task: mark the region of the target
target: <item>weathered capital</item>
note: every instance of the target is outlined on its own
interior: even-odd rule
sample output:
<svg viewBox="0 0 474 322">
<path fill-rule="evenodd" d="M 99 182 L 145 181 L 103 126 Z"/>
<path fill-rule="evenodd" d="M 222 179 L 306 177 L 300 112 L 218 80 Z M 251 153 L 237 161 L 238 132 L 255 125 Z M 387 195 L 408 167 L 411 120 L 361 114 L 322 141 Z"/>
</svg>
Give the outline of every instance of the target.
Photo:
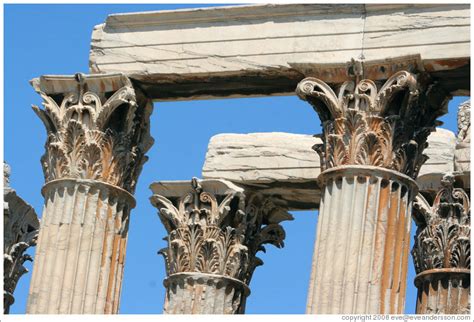
<svg viewBox="0 0 474 322">
<path fill-rule="evenodd" d="M 9 183 L 10 167 L 4 162 L 4 314 L 9 313 L 10 306 L 14 303 L 14 299 L 13 294 L 20 277 L 29 271 L 22 265 L 27 261 L 32 261 L 31 257 L 24 252 L 29 248 L 36 245 L 38 235 L 39 221 L 33 208 L 17 195 L 15 191 L 10 187 Z"/>
<path fill-rule="evenodd" d="M 423 195 L 418 194 L 414 203 L 414 217 L 418 226 L 418 230 L 412 252 L 414 259 L 415 269 L 418 274 L 430 269 L 445 268 L 449 268 L 470 269 L 470 204 L 469 197 L 463 189 L 459 188 L 454 188 L 454 178 L 453 174 L 446 174 L 441 181 L 442 187 L 435 196 L 431 205 Z"/>
<path fill-rule="evenodd" d="M 327 83 L 315 78 L 306 78 L 298 84 L 296 92 L 299 97 L 311 104 L 320 117 L 323 129 L 323 143 L 314 147 L 320 156 L 322 170 L 345 165 L 366 165 L 382 167 L 394 170 L 415 178 L 421 166 L 426 160 L 426 156 L 422 154 L 428 136 L 439 123 L 435 119 L 446 112 L 448 98 L 447 94 L 423 75 L 415 75 L 406 71 L 399 71 L 392 76 L 382 85 L 367 79 L 357 82 L 350 80 L 338 86 L 337 94 Z"/>
<path fill-rule="evenodd" d="M 292 216 L 269 199 L 257 194 L 253 194 L 246 198 L 243 189 L 223 180 L 201 180 L 194 179 L 190 182 L 158 183 L 151 185 L 154 194 L 151 198 L 152 204 L 159 209 L 159 216 L 168 233 L 168 247 L 160 251 L 166 261 L 167 279 L 164 283 L 168 289 L 165 313 L 244 313 L 245 300 L 250 292 L 248 286 L 255 268 L 263 263 L 256 255 L 258 251 L 264 250 L 263 245 L 268 243 L 278 247 L 283 247 L 284 231 L 279 223 L 284 220 L 291 220 Z M 189 307 L 179 304 L 192 294 L 206 292 L 202 288 L 206 286 L 224 291 L 228 299 L 230 290 L 232 299 L 228 305 L 207 307 L 204 302 L 208 300 L 203 298 Z M 179 297 L 173 297 L 183 280 L 191 293 L 184 293 Z M 212 301 L 227 301 L 216 295 Z"/>
<path fill-rule="evenodd" d="M 122 74 L 96 75 L 77 74 L 73 76 L 45 76 L 31 80 L 33 88 L 42 96 L 44 109 L 34 106 L 34 110 L 44 123 L 48 136 L 45 147 L 46 152 L 42 158 L 42 164 L 46 182 L 66 178 L 98 180 L 133 192 L 142 165 L 146 160 L 144 154 L 151 146 L 153 141 L 149 134 L 149 117 L 152 107 L 150 102 L 142 94 L 136 92 L 128 78 Z"/>
<path fill-rule="evenodd" d="M 414 217 L 418 227 L 412 252 L 416 273 L 415 284 L 418 288 L 417 313 L 469 314 L 470 268 L 470 202 L 468 194 L 462 189 L 454 187 L 455 177 L 448 172 L 441 181 L 442 186 L 431 203 L 419 193 L 414 203 Z M 451 296 L 451 300 L 443 300 Z"/>
</svg>

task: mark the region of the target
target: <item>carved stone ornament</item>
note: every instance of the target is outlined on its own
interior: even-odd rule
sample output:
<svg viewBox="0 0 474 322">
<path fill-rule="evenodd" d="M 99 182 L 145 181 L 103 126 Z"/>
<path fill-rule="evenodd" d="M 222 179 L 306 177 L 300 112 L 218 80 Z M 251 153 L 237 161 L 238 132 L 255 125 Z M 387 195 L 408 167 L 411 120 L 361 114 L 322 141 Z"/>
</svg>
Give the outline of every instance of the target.
<svg viewBox="0 0 474 322">
<path fill-rule="evenodd" d="M 9 177 L 10 169 L 8 165 L 4 162 L 4 313 L 8 313 L 10 307 L 14 302 L 13 294 L 17 284 L 21 276 L 29 271 L 24 266 L 24 262 L 32 260 L 31 256 L 24 253 L 28 248 L 36 245 L 39 226 L 39 222 L 36 214 L 33 208 L 19 197 L 14 190 L 9 187 Z"/>
<path fill-rule="evenodd" d="M 451 174 L 446 174 L 441 181 L 442 187 L 435 197 L 432 205 L 419 193 L 414 204 L 414 214 L 418 227 L 412 252 L 415 268 L 417 274 L 421 273 L 426 270 L 444 268 L 470 269 L 470 204 L 469 197 L 463 189 L 453 187 L 455 177 Z"/>
<path fill-rule="evenodd" d="M 427 145 L 426 141 L 428 136 L 440 122 L 435 119 L 446 111 L 447 94 L 435 85 L 425 86 L 427 79 L 419 80 L 415 75 L 405 71 L 400 71 L 391 76 L 380 88 L 371 80 L 365 79 L 358 82 L 348 80 L 339 86 L 337 95 L 327 83 L 312 77 L 306 78 L 299 83 L 296 92 L 301 99 L 309 102 L 320 116 L 323 130 L 322 139 L 323 143 L 312 147 L 319 153 L 322 171 L 334 167 L 348 165 L 371 165 L 395 170 L 415 178 L 421 166 L 428 158 L 421 153 Z"/>
<path fill-rule="evenodd" d="M 64 93 L 55 93 L 47 94 L 43 88 L 42 82 L 46 82 L 42 78 L 33 80 L 32 85 L 42 98 L 44 109 L 33 105 L 33 109 L 43 122 L 46 128 L 48 136 L 45 146 L 46 152 L 41 159 L 46 182 L 57 179 L 70 178 L 98 180 L 133 191 L 142 165 L 148 159 L 143 155 L 151 146 L 153 142 L 149 135 L 148 117 L 151 112 L 151 108 L 145 100 L 145 104 L 139 104 L 136 93 L 129 79 L 122 75 L 104 76 L 87 76 L 83 74 L 75 74 L 75 85 L 70 85 Z M 89 82 L 101 82 L 99 87 L 104 88 L 106 83 L 112 83 L 115 88 L 111 91 L 89 90 Z M 55 80 L 59 86 L 66 81 Z"/>
<path fill-rule="evenodd" d="M 168 247 L 159 251 L 165 258 L 167 275 L 185 272 L 195 272 L 211 274 L 237 279 L 248 285 L 255 268 L 263 263 L 256 255 L 257 251 L 264 250 L 263 244 L 271 244 L 279 248 L 284 246 L 285 232 L 279 223 L 284 220 L 293 220 L 292 216 L 268 199 L 256 194 L 246 200 L 242 190 L 227 190 L 225 196 L 205 191 L 198 180 L 194 178 L 192 182 L 192 191 L 173 202 L 163 196 L 155 194 L 151 197 L 152 204 L 159 209 L 159 216 L 168 233 Z"/>
<path fill-rule="evenodd" d="M 458 111 L 457 119 L 458 127 L 458 140 L 461 142 L 470 142 L 470 100 L 464 102 L 459 106 Z"/>
</svg>

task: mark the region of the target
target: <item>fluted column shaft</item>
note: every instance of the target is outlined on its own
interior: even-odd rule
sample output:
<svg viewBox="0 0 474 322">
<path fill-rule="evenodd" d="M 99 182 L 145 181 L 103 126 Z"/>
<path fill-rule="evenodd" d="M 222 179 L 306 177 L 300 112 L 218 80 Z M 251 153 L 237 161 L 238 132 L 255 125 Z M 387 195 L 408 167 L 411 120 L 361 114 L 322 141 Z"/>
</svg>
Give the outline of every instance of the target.
<svg viewBox="0 0 474 322">
<path fill-rule="evenodd" d="M 130 211 L 135 205 L 134 197 L 124 190 L 104 183 L 86 180 L 66 180 L 54 180 L 43 187 L 45 202 L 37 250 L 28 303 L 28 313 L 78 314 L 83 313 L 113 313 L 118 311 L 129 220 Z"/>
<path fill-rule="evenodd" d="M 415 285 L 418 290 L 416 308 L 416 314 L 470 314 L 470 269 L 452 269 L 434 269 L 426 271 L 418 275 L 415 280 Z"/>
<path fill-rule="evenodd" d="M 416 183 L 408 177 L 389 170 L 372 167 L 352 167 L 332 168 L 321 174 L 320 182 L 324 187 L 320 208 L 317 236 L 313 259 L 311 280 L 307 308 L 308 313 L 328 314 L 335 313 L 352 314 L 375 313 L 402 313 L 405 299 L 406 279 L 409 248 L 411 205 Z"/>
<path fill-rule="evenodd" d="M 249 287 L 244 283 L 236 279 L 226 277 L 212 274 L 194 273 L 179 273 L 168 276 L 164 282 L 166 289 L 166 294 L 164 308 L 164 313 L 169 314 L 244 314 L 246 298 L 250 293 Z"/>
</svg>

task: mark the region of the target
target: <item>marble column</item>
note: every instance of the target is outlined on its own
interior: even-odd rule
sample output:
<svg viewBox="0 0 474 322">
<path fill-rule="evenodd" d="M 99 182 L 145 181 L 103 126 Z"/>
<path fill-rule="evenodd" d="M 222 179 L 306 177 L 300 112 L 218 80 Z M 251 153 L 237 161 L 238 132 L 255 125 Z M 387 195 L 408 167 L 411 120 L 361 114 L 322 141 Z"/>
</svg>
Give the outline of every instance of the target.
<svg viewBox="0 0 474 322">
<path fill-rule="evenodd" d="M 400 313 L 404 311 L 412 203 L 418 189 L 414 180 L 427 157 L 423 154 L 427 138 L 437 123 L 436 118 L 446 112 L 448 95 L 430 81 L 425 75 L 415 75 L 404 70 L 394 74 L 384 84 L 356 76 L 337 87 L 337 95 L 332 87 L 316 78 L 306 78 L 297 85 L 297 96 L 311 104 L 320 117 L 323 130 L 322 143 L 313 147 L 320 156 L 322 172 L 318 178 L 322 193 L 306 313 L 329 314 L 351 314 Z"/>
<path fill-rule="evenodd" d="M 45 201 L 27 306 L 27 314 L 85 314 L 118 312 L 127 241 L 130 212 L 135 205 L 133 194 L 142 165 L 146 160 L 145 153 L 154 142 L 149 135 L 149 120 L 152 104 L 142 93 L 134 89 L 129 79 L 120 74 L 92 75 L 77 74 L 73 76 L 45 76 L 32 81 L 33 86 L 43 99 L 43 109 L 33 105 L 34 110 L 43 122 L 47 130 L 46 152 L 41 160 L 46 182 L 42 190 Z"/>
<path fill-rule="evenodd" d="M 271 199 L 258 194 L 246 192 L 241 188 L 227 181 L 221 180 L 201 180 L 194 179 L 190 182 L 161 182 L 152 184 L 151 188 L 154 194 L 151 198 L 152 204 L 159 209 L 159 216 L 168 233 L 168 246 L 159 252 L 165 257 L 167 277 L 164 282 L 166 293 L 164 313 L 169 314 L 244 314 L 246 299 L 250 293 L 249 283 L 255 268 L 263 263 L 256 255 L 258 251 L 264 250 L 263 245 L 269 243 L 277 247 L 283 247 L 284 231 L 279 222 L 294 219 L 284 209 L 276 205 Z"/>
<path fill-rule="evenodd" d="M 28 272 L 28 269 L 23 266 L 24 262 L 32 260 L 31 256 L 25 253 L 28 248 L 36 245 L 39 226 L 39 221 L 35 211 L 32 207 L 16 194 L 15 190 L 11 188 L 9 183 L 10 167 L 4 162 L 4 228 L 3 226 L 4 235 L 4 314 L 8 314 L 11 306 L 14 302 L 14 298 L 13 294 L 17 284 L 22 275 Z"/>
<path fill-rule="evenodd" d="M 412 252 L 416 273 L 415 284 L 418 290 L 416 313 L 421 314 L 470 314 L 470 203 L 469 196 L 463 189 L 454 187 L 456 177 L 448 172 L 441 181 L 442 187 L 429 203 L 429 196 L 418 195 L 414 204 L 414 217 L 418 227 Z"/>
</svg>

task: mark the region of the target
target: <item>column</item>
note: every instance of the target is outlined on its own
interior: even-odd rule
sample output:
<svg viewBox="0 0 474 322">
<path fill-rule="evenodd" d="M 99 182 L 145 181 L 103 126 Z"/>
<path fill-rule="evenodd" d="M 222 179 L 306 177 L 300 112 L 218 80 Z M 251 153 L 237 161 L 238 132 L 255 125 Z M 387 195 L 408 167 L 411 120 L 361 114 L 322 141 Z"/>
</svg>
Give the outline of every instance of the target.
<svg viewBox="0 0 474 322">
<path fill-rule="evenodd" d="M 25 253 L 28 248 L 36 245 L 39 226 L 39 222 L 34 209 L 16 194 L 15 190 L 11 188 L 9 183 L 10 167 L 4 162 L 4 254 L 4 314 L 8 314 L 11 306 L 15 302 L 13 294 L 17 284 L 22 275 L 29 271 L 22 265 L 27 261 L 32 261 L 31 256 Z"/>
<path fill-rule="evenodd" d="M 118 312 L 127 241 L 130 211 L 135 205 L 133 194 L 141 168 L 146 159 L 144 154 L 154 142 L 149 135 L 149 117 L 152 107 L 151 101 L 133 88 L 130 80 L 121 74 L 93 75 L 76 74 L 75 76 L 45 76 L 32 81 L 33 86 L 43 99 L 43 109 L 33 105 L 34 110 L 43 122 L 47 131 L 46 151 L 41 160 L 46 182 L 42 190 L 45 200 L 26 313 L 35 314 L 85 314 Z"/>
<path fill-rule="evenodd" d="M 435 196 L 431 204 L 422 194 L 418 195 L 414 204 L 414 217 L 418 227 L 412 252 L 416 273 L 415 284 L 418 289 L 416 314 L 470 314 L 470 203 L 469 196 L 463 189 L 454 187 L 456 177 L 448 172 L 441 181 L 442 187 Z"/>
<path fill-rule="evenodd" d="M 447 95 L 424 75 L 417 76 L 407 71 L 401 71 L 394 74 L 383 84 L 366 79 L 359 80 L 359 76 L 333 88 L 317 78 L 306 78 L 297 85 L 297 96 L 311 104 L 320 117 L 323 130 L 322 143 L 313 147 L 320 156 L 322 172 L 318 178 L 322 193 L 306 313 L 329 314 L 348 314 L 403 313 L 404 309 L 410 232 L 412 202 L 417 193 L 416 176 L 426 157 L 422 152 L 427 144 L 426 139 L 436 124 L 436 118 L 445 112 L 447 105 Z"/>
<path fill-rule="evenodd" d="M 165 259 L 167 277 L 164 282 L 166 293 L 164 313 L 169 314 L 244 314 L 246 299 L 250 293 L 249 283 L 255 268 L 263 263 L 256 255 L 258 251 L 264 250 L 263 245 L 268 243 L 278 247 L 283 247 L 284 231 L 279 223 L 284 220 L 293 220 L 292 216 L 267 197 L 250 192 L 246 197 L 243 189 L 225 180 L 198 180 L 194 178 L 191 182 L 162 182 L 152 184 L 151 188 L 154 194 L 150 199 L 152 204 L 159 209 L 158 214 L 168 233 L 168 246 L 160 251 Z"/>
</svg>

